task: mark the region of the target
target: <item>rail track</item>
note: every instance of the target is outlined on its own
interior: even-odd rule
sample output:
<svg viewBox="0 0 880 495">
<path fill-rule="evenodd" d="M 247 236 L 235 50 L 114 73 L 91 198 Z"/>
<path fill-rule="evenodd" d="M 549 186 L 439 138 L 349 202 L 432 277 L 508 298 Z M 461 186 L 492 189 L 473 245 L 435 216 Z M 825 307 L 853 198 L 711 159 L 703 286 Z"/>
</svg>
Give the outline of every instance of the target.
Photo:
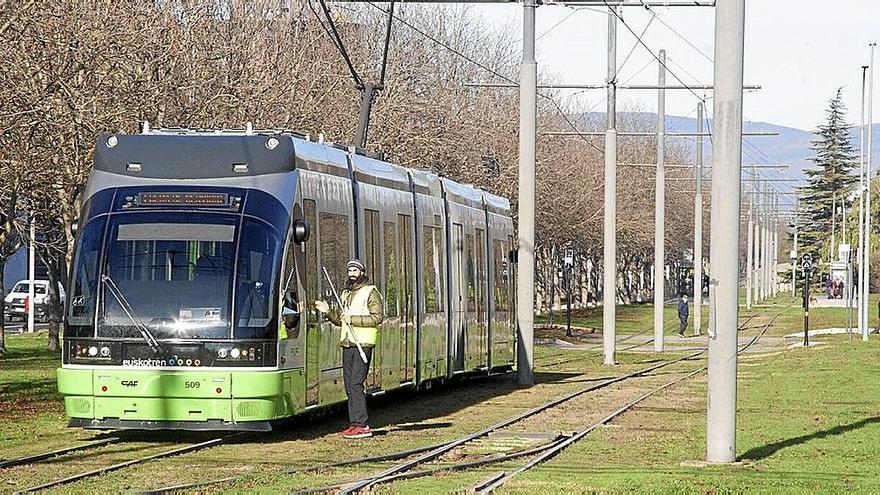
<svg viewBox="0 0 880 495">
<path fill-rule="evenodd" d="M 546 461 L 599 427 L 663 390 L 706 371 L 705 365 L 694 370 L 682 371 L 682 375 L 649 390 L 581 430 L 569 435 L 559 435 L 542 445 L 525 448 L 472 461 L 431 467 L 425 465 L 462 446 L 589 393 L 632 379 L 651 376 L 652 372 L 675 364 L 697 359 L 709 349 L 703 348 L 683 356 L 587 386 L 478 431 L 453 440 L 417 448 L 386 454 L 353 458 L 346 460 L 284 470 L 277 474 L 309 473 L 360 464 L 403 461 L 376 474 L 329 485 L 303 489 L 295 493 L 317 493 L 335 491 L 342 493 L 355 493 L 367 490 L 376 485 L 402 480 L 471 469 L 482 466 L 506 462 L 520 458 L 530 458 L 527 462 L 513 470 L 493 475 L 470 488 L 477 493 L 488 493 L 512 478 Z M 193 444 L 55 480 L 28 488 L 15 493 L 28 493 L 66 484 L 145 462 L 213 447 L 247 433 L 236 433 Z M 6 461 L 0 467 L 37 462 L 78 451 L 96 448 L 119 441 L 115 436 L 98 442 Z M 242 475 L 163 487 L 141 492 L 148 494 L 162 494 L 243 480 L 249 475 Z M 760 339 L 776 319 L 777 315 L 771 318 L 752 339 L 737 351 L 742 353 Z M 751 315 L 739 325 L 742 330 L 756 315 Z"/>
<path fill-rule="evenodd" d="M 404 462 L 391 467 L 377 474 L 361 478 L 352 482 L 330 485 L 303 490 L 297 493 L 310 493 L 336 491 L 341 494 L 352 494 L 367 490 L 379 484 L 442 473 L 463 470 L 490 464 L 495 464 L 521 457 L 533 456 L 529 461 L 514 470 L 494 475 L 473 487 L 473 491 L 481 494 L 488 493 L 519 474 L 550 459 L 591 432 L 661 391 L 704 372 L 708 367 L 703 365 L 696 369 L 688 371 L 682 376 L 677 377 L 640 395 L 597 421 L 572 435 L 562 437 L 539 447 L 470 462 L 414 471 L 415 467 L 434 460 L 441 455 L 459 446 L 555 406 L 574 397 L 569 396 L 543 405 L 476 433 L 448 442 L 443 446 Z M 706 348 L 683 357 L 656 365 L 644 370 L 610 380 L 615 383 L 640 376 L 647 376 L 647 372 L 676 363 L 693 359 L 705 353 Z M 779 314 L 771 318 L 751 340 L 738 349 L 738 353 L 745 351 L 761 338 Z M 752 320 L 757 315 L 751 315 L 741 326 Z M 576 396 L 586 393 L 586 389 L 571 395 Z"/>
<path fill-rule="evenodd" d="M 219 445 L 235 438 L 240 438 L 245 435 L 254 433 L 248 432 L 241 432 L 222 436 L 204 441 L 170 449 L 164 451 L 109 465 L 56 479 L 32 486 L 13 492 L 15 494 L 31 493 L 68 484 L 87 478 L 100 475 L 142 463 L 205 449 Z M 73 453 L 87 450 L 91 450 L 121 442 L 120 438 L 112 437 L 87 444 L 8 460 L 0 464 L 2 468 L 38 463 Z"/>
<path fill-rule="evenodd" d="M 102 439 L 79 445 L 21 457 L 0 461 L 0 468 L 7 468 L 36 463 L 72 453 L 85 451 L 109 445 L 119 442 L 121 439 L 117 437 L 109 437 L 111 438 Z"/>
<path fill-rule="evenodd" d="M 550 363 L 540 362 L 536 362 L 536 367 L 551 367 L 586 359 L 590 356 L 581 355 L 573 357 L 569 356 L 564 359 L 557 361 L 551 361 Z M 654 342 L 654 337 L 644 342 L 635 343 L 625 347 L 616 348 L 618 352 L 623 352 L 649 345 Z M 647 334 L 652 329 L 648 328 L 637 333 L 628 335 L 624 338 L 617 340 L 617 345 L 621 344 L 640 336 Z M 747 319 L 740 324 L 738 331 L 749 329 L 760 328 L 760 325 L 747 327 L 746 324 L 759 314 L 752 314 L 750 315 L 742 315 Z M 578 348 L 575 350 L 582 350 L 587 352 L 602 349 L 602 344 L 598 344 L 584 348 Z M 551 359 L 563 357 L 572 351 L 567 350 L 550 356 L 544 357 Z"/>
<path fill-rule="evenodd" d="M 417 466 L 431 461 L 456 448 L 567 402 L 584 395 L 636 377 L 647 376 L 652 372 L 697 357 L 706 352 L 706 348 L 672 360 L 666 361 L 620 376 L 603 380 L 543 404 L 483 429 L 460 438 L 424 447 L 382 455 L 357 458 L 336 462 L 282 471 L 278 474 L 290 474 L 316 471 L 359 464 L 407 459 L 404 463 L 363 480 L 364 486 L 359 486 L 354 490 L 363 490 L 373 485 L 395 480 L 432 474 L 450 468 L 406 472 Z M 242 480 L 245 476 L 239 476 L 164 487 L 141 492 L 147 494 L 160 494 L 169 493 L 179 490 L 196 488 Z M 466 469 L 481 465 L 538 453 L 564 439 L 558 437 L 551 444 L 511 453 L 474 463 L 467 463 L 456 469 Z M 346 487 L 348 482 L 302 490 L 296 493 L 308 493 L 325 492 Z"/>
</svg>

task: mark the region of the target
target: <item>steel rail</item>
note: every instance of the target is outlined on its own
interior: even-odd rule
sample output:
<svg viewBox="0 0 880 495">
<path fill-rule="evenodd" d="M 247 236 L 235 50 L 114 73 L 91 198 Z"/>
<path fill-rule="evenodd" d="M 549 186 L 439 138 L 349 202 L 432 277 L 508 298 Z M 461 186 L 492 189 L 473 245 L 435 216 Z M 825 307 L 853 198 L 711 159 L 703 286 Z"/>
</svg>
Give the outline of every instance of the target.
<svg viewBox="0 0 880 495">
<path fill-rule="evenodd" d="M 475 493 L 479 495 L 489 493 L 496 488 L 511 478 L 549 459 L 602 425 L 606 424 L 616 417 L 622 414 L 641 402 L 661 391 L 705 371 L 708 368 L 704 366 L 683 376 L 675 379 L 651 390 L 633 400 L 577 433 L 545 451 L 514 471 L 502 473 L 492 478 L 480 486 L 474 488 Z"/>
<path fill-rule="evenodd" d="M 578 356 L 559 361 L 548 363 L 543 363 L 539 365 L 542 367 L 549 367 L 572 362 L 590 357 L 591 356 Z M 640 332 L 629 335 L 617 341 L 617 344 L 621 344 L 646 333 L 652 329 L 648 328 Z M 653 338 L 643 343 L 640 343 L 626 347 L 620 348 L 617 351 L 626 351 L 651 344 L 654 340 Z M 760 328 L 760 326 L 754 327 L 745 327 L 743 326 L 758 315 L 754 314 L 746 316 L 745 320 L 740 325 L 738 329 L 739 331 L 750 328 Z M 602 346 L 600 343 L 582 350 L 589 352 L 600 349 Z M 556 355 L 548 356 L 550 358 L 557 358 L 572 351 L 565 351 Z"/>
<path fill-rule="evenodd" d="M 484 429 L 449 442 L 416 458 L 391 467 L 375 475 L 363 478 L 343 488 L 339 494 L 351 494 L 368 488 L 376 484 L 382 483 L 400 472 L 406 471 L 420 464 L 430 461 L 459 446 L 497 430 L 503 428 L 587 393 L 606 387 L 613 384 L 643 375 L 655 370 L 704 354 L 708 349 L 703 349 L 697 352 L 640 370 L 603 381 L 541 405 L 508 419 L 490 426 Z"/>
<path fill-rule="evenodd" d="M 34 463 L 75 452 L 89 450 L 118 442 L 121 438 L 115 437 L 109 438 L 78 446 L 59 449 L 43 453 L 36 454 L 0 461 L 0 468 L 5 468 Z"/>
<path fill-rule="evenodd" d="M 90 477 L 100 475 L 134 465 L 157 459 L 169 457 L 199 450 L 215 446 L 225 442 L 235 437 L 241 436 L 247 433 L 243 432 L 229 435 L 186 446 L 173 449 L 144 457 L 123 462 L 66 477 L 26 488 L 20 491 L 13 492 L 14 494 L 29 493 L 67 484 Z"/>
<path fill-rule="evenodd" d="M 552 448 L 569 437 L 564 436 L 556 439 L 547 444 L 534 447 L 524 450 L 497 455 L 492 457 L 478 460 L 461 463 L 442 466 L 434 468 L 417 471 L 401 472 L 391 477 L 386 481 L 394 481 L 404 479 L 410 479 L 427 476 L 440 473 L 447 473 L 469 469 L 480 466 L 502 462 L 525 456 L 537 454 Z M 343 482 L 328 485 L 305 489 L 293 492 L 296 495 L 303 495 L 315 493 L 322 493 L 341 488 L 350 483 L 357 480 L 351 480 Z"/>
<path fill-rule="evenodd" d="M 620 408 L 561 442 L 513 471 L 501 473 L 492 477 L 472 489 L 478 495 L 484 495 L 490 493 L 510 479 L 527 470 L 551 458 L 569 446 L 575 443 L 597 428 L 607 423 L 653 395 L 669 387 L 708 370 L 708 366 L 703 366 L 684 376 L 671 381 L 652 390 L 629 402 Z M 745 351 L 761 338 L 781 313 L 780 311 L 767 322 L 759 333 L 755 335 L 752 339 L 737 350 L 737 355 Z M 753 319 L 750 317 L 747 321 Z"/>
<path fill-rule="evenodd" d="M 385 454 L 355 458 L 339 461 L 311 466 L 307 466 L 288 469 L 279 472 L 279 474 L 290 474 L 314 472 L 332 468 L 353 465 L 370 462 L 379 462 L 397 460 L 438 448 L 446 444 L 448 442 L 442 442 L 423 447 Z M 243 476 L 228 477 L 163 487 L 150 490 L 136 492 L 140 495 L 157 495 L 175 492 L 181 490 L 201 487 L 241 480 Z"/>
<path fill-rule="evenodd" d="M 280 472 L 284 474 L 304 473 L 371 462 L 380 462 L 396 460 L 443 448 L 457 440 L 391 453 L 356 458 L 310 466 L 288 469 Z M 498 429 L 588 392 L 628 379 L 646 374 L 657 369 L 698 356 L 707 350 L 702 350 L 675 360 L 666 362 L 591 386 L 539 407 L 526 412 L 511 420 L 500 423 L 484 430 L 485 434 L 491 432 L 490 428 Z M 416 471 L 409 473 L 400 473 L 389 477 L 382 482 L 406 478 L 405 474 L 415 477 L 428 475 L 443 471 L 455 471 L 527 455 L 521 452 L 509 454 L 505 457 L 498 457 L 428 470 Z M 241 480 L 244 476 L 235 476 L 217 479 L 176 485 L 138 492 L 140 494 L 157 495 L 171 493 L 181 490 L 196 488 Z M 327 492 L 365 479 L 359 479 L 293 492 L 298 494 Z M 565 439 L 561 439 L 546 445 L 538 447 L 535 450 L 542 451 L 548 449 Z M 623 342 L 646 332 L 632 334 L 619 342 Z M 752 313 L 740 326 L 745 324 L 758 315 Z M 368 479 L 379 479 L 378 475 Z"/>
</svg>

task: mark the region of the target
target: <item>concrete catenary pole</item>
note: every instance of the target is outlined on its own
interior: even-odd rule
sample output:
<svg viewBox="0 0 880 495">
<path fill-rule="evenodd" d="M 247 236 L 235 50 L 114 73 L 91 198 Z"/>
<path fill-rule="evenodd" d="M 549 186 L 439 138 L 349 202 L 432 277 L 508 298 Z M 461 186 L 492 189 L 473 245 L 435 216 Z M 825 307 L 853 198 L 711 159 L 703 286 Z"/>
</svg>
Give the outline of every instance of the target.
<svg viewBox="0 0 880 495">
<path fill-rule="evenodd" d="M 865 201 L 865 165 L 864 161 L 865 157 L 865 103 L 866 81 L 868 66 L 862 66 L 861 102 L 860 107 L 860 166 L 859 189 L 859 226 L 857 260 L 858 272 L 858 283 L 859 287 L 856 291 L 857 302 L 857 325 L 859 334 L 864 334 L 864 323 L 863 316 L 865 309 L 863 294 L 861 289 L 864 278 L 864 274 L 863 270 L 864 266 L 864 227 L 865 213 L 864 209 Z"/>
<path fill-rule="evenodd" d="M 703 285 L 702 258 L 703 204 L 702 188 L 703 154 L 703 121 L 704 103 L 699 101 L 697 109 L 697 130 L 695 180 L 694 221 L 694 246 L 693 250 L 694 266 L 693 276 L 694 298 L 694 335 L 701 335 L 701 326 L 703 293 L 702 289 Z"/>
<path fill-rule="evenodd" d="M 737 352 L 740 209 L 741 189 L 743 70 L 745 0 L 719 0 L 716 4 L 714 73 L 715 91 L 714 110 L 715 122 L 710 240 L 710 268 L 714 306 L 711 311 L 714 328 L 710 328 L 708 369 L 707 449 L 707 462 L 732 463 L 735 459 Z"/>
<path fill-rule="evenodd" d="M 658 89 L 657 138 L 656 150 L 657 154 L 657 167 L 655 177 L 655 225 L 654 270 L 655 285 L 654 290 L 654 352 L 663 352 L 664 344 L 664 313 L 665 291 L 665 185 L 666 181 L 665 152 L 665 89 Z M 665 87 L 666 71 L 665 61 L 666 57 L 666 50 L 660 50 L 658 57 L 659 72 L 658 77 L 658 88 Z"/>
<path fill-rule="evenodd" d="M 791 287 L 792 297 L 796 297 L 796 269 L 798 262 L 798 206 L 797 208 L 798 203 L 796 202 L 794 222 L 793 226 L 794 230 L 793 241 L 793 247 L 794 257 L 790 259 L 792 272 Z"/>
<path fill-rule="evenodd" d="M 769 226 L 770 212 L 770 189 L 766 183 L 763 183 L 763 220 L 762 224 L 763 236 L 763 256 L 762 267 L 763 271 L 762 278 L 762 287 L 763 299 L 767 299 L 771 296 L 769 291 L 770 281 L 769 257 L 770 247 L 769 236 L 770 230 Z"/>
<path fill-rule="evenodd" d="M 747 274 L 746 295 L 746 308 L 751 309 L 752 305 L 753 289 L 755 274 L 754 266 L 755 262 L 754 236 L 755 232 L 754 217 L 754 193 L 748 195 L 748 203 L 749 211 L 748 216 L 747 239 L 747 261 L 746 270 Z"/>
<path fill-rule="evenodd" d="M 534 383 L 533 366 L 534 298 L 535 186 L 536 136 L 537 65 L 535 58 L 535 13 L 537 6 L 535 0 L 524 0 L 523 5 L 523 48 L 520 78 L 519 191 L 518 222 L 517 307 L 518 331 L 517 362 L 517 380 L 520 385 L 530 386 Z"/>
<path fill-rule="evenodd" d="M 762 182 L 756 182 L 757 194 L 758 198 L 757 202 L 758 240 L 758 258 L 759 262 L 758 271 L 758 302 L 763 301 L 766 295 L 764 290 L 765 268 L 765 239 L 766 239 L 764 227 L 765 220 L 764 215 L 764 209 L 765 201 L 764 188 Z"/>
<path fill-rule="evenodd" d="M 877 43 L 870 43 L 870 63 L 868 81 L 867 106 L 866 169 L 865 230 L 864 270 L 863 285 L 863 329 L 862 337 L 863 341 L 868 341 L 869 329 L 868 323 L 869 319 L 870 269 L 871 235 L 871 183 L 873 171 L 872 154 L 872 142 L 873 134 L 872 130 L 873 118 L 874 59 L 874 58 L 874 50 Z"/>
<path fill-rule="evenodd" d="M 607 125 L 605 145 L 604 192 L 603 300 L 603 362 L 607 365 L 615 365 L 616 329 L 616 303 L 617 283 L 616 260 L 616 179 L 617 157 L 616 106 L 616 87 L 617 71 L 616 52 L 617 24 L 616 7 L 609 6 L 608 25 Z"/>
<path fill-rule="evenodd" d="M 779 291 L 779 281 L 777 275 L 777 268 L 779 265 L 779 194 L 773 194 L 773 220 L 771 224 L 773 231 L 770 235 L 770 242 L 771 246 L 770 253 L 770 292 L 775 298 Z"/>
<path fill-rule="evenodd" d="M 756 305 L 760 300 L 760 234 L 760 200 L 761 196 L 759 186 L 758 178 L 755 164 L 752 164 L 752 177 L 756 179 L 753 185 L 753 203 L 755 211 L 756 221 L 754 225 L 753 239 L 754 243 L 753 288 L 753 301 Z"/>
</svg>

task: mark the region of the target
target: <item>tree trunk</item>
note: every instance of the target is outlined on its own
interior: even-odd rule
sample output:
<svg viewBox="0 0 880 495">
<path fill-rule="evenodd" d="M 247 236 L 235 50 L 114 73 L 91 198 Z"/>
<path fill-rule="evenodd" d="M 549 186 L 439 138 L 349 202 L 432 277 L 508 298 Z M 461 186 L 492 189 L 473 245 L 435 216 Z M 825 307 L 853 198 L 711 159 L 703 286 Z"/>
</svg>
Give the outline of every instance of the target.
<svg viewBox="0 0 880 495">
<path fill-rule="evenodd" d="M 5 290 L 5 282 L 4 278 L 5 266 L 5 260 L 0 258 L 0 355 L 6 354 L 5 339 L 5 299 L 6 295 Z"/>
<path fill-rule="evenodd" d="M 56 351 L 60 349 L 60 340 L 59 338 L 61 306 L 60 297 L 58 289 L 59 277 L 59 260 L 51 260 L 51 262 L 46 263 L 47 267 L 49 281 L 48 294 L 47 314 L 49 322 L 49 327 L 48 342 L 47 346 L 49 350 Z"/>
</svg>

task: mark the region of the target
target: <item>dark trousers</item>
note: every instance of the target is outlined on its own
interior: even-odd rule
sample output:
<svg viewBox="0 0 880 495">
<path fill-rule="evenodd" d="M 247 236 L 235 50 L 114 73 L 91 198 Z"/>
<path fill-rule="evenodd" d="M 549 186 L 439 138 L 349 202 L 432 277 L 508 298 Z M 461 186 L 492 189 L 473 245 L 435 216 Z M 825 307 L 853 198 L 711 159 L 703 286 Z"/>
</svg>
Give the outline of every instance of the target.
<svg viewBox="0 0 880 495">
<path fill-rule="evenodd" d="M 364 364 L 357 347 L 343 347 L 342 362 L 345 388 L 348 399 L 348 408 L 350 424 L 360 426 L 366 426 L 368 419 L 364 383 L 367 377 L 372 353 L 372 347 L 363 347 L 368 362 Z"/>
<path fill-rule="evenodd" d="M 687 328 L 688 324 L 687 318 L 686 317 L 684 318 L 680 318 L 680 322 L 678 334 L 683 334 Z"/>
</svg>

